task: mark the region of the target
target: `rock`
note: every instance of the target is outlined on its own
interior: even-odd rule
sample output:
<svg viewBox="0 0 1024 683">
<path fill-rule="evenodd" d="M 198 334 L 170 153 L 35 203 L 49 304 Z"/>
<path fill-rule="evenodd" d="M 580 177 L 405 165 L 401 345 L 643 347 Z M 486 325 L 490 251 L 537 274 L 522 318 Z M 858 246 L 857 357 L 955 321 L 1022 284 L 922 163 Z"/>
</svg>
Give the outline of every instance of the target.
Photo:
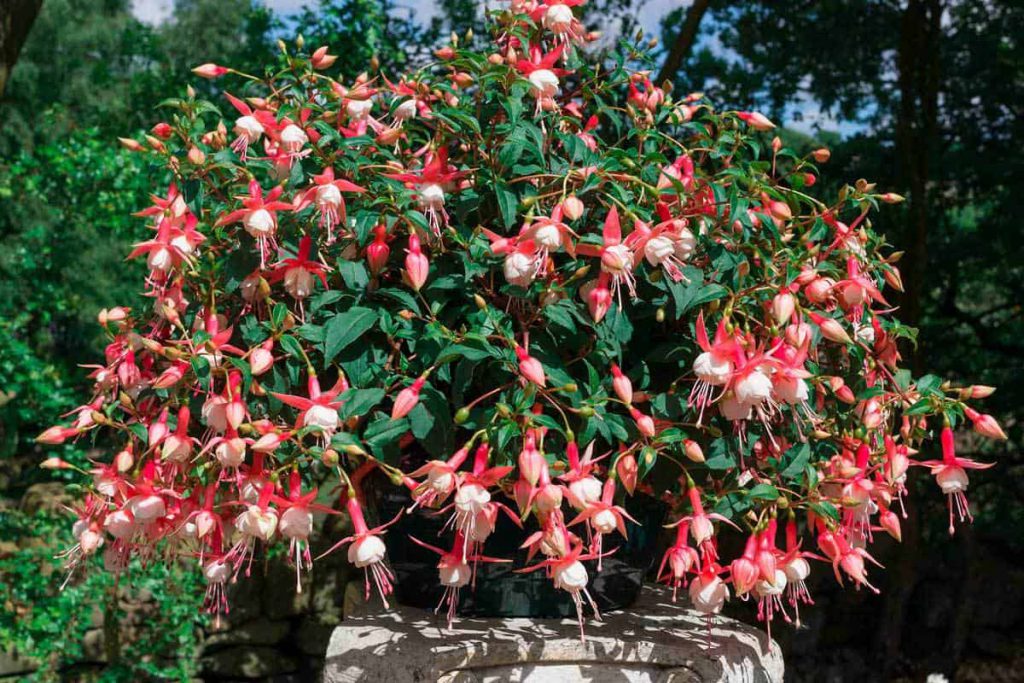
<svg viewBox="0 0 1024 683">
<path fill-rule="evenodd" d="M 270 564 L 267 568 L 267 574 L 264 580 L 265 589 L 263 593 L 263 613 L 272 619 L 280 619 L 300 615 L 309 609 L 313 587 L 312 582 L 315 577 L 304 571 L 302 577 L 302 593 L 296 591 L 296 576 L 294 566 L 282 561 L 278 561 Z"/>
<path fill-rule="evenodd" d="M 59 482 L 44 482 L 31 485 L 25 490 L 20 503 L 21 510 L 27 515 L 31 516 L 39 512 L 47 512 L 55 514 L 63 514 L 65 505 L 70 505 L 74 499 L 66 492 L 64 484 Z"/>
<path fill-rule="evenodd" d="M 210 634 L 204 642 L 204 651 L 230 646 L 241 645 L 273 645 L 279 643 L 285 639 L 290 629 L 290 623 L 286 621 L 274 621 L 264 617 L 244 624 L 234 625 L 228 629 Z"/>
<path fill-rule="evenodd" d="M 106 662 L 105 641 L 105 636 L 102 628 L 94 628 L 85 632 L 82 642 L 83 653 L 86 661 L 97 662 Z"/>
<path fill-rule="evenodd" d="M 237 646 L 215 652 L 215 655 L 203 657 L 201 661 L 204 677 L 215 676 L 238 678 L 263 678 L 296 672 L 300 668 L 295 660 L 282 654 L 277 648 L 263 646 Z"/>
<path fill-rule="evenodd" d="M 12 650 L 0 650 L 0 679 L 5 679 L 10 676 L 14 680 L 24 680 L 39 667 L 39 662 L 23 655 Z"/>
<path fill-rule="evenodd" d="M 510 680 L 539 683 L 543 681 L 646 681 L 700 683 L 743 681 L 782 683 L 784 667 L 781 650 L 761 630 L 718 616 L 709 633 L 704 617 L 692 610 L 670 602 L 668 591 L 646 586 L 639 603 L 630 609 L 605 615 L 603 621 L 587 620 L 585 641 L 581 640 L 578 623 L 572 620 L 526 619 L 458 619 L 450 633 L 430 612 L 397 606 L 384 612 L 373 603 L 361 614 L 346 615 L 346 621 L 333 631 L 322 677 L 325 683 L 371 680 L 468 683 Z"/>
<path fill-rule="evenodd" d="M 296 633 L 295 640 L 300 650 L 305 654 L 316 659 L 322 657 L 326 651 L 335 625 L 320 623 L 312 619 L 303 619 Z"/>
</svg>

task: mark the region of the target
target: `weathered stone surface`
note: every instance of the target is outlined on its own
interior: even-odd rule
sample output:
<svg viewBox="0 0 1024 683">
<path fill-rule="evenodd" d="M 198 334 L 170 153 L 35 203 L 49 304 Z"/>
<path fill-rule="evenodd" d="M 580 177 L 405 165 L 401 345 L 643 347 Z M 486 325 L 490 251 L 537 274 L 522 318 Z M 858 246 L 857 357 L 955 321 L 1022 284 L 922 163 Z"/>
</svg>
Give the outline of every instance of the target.
<svg viewBox="0 0 1024 683">
<path fill-rule="evenodd" d="M 603 622 L 589 621 L 586 626 L 586 641 L 581 641 L 577 622 L 569 620 L 523 619 L 459 619 L 448 633 L 443 621 L 424 611 L 399 607 L 386 611 L 372 609 L 349 617 L 334 631 L 327 652 L 323 679 L 325 683 L 386 680 L 392 683 L 411 681 L 441 681 L 445 683 L 574 681 L 609 682 L 706 683 L 719 682 L 782 683 L 784 666 L 781 651 L 761 630 L 719 616 L 709 631 L 705 621 L 697 612 L 671 603 L 667 592 L 647 586 L 641 599 L 632 609 L 605 615 Z"/>
<path fill-rule="evenodd" d="M 216 656 L 204 656 L 202 660 L 204 675 L 210 675 L 237 678 L 265 678 L 295 672 L 299 667 L 296 661 L 272 647 L 256 646 L 238 646 L 216 652 Z"/>
<path fill-rule="evenodd" d="M 210 650 L 231 645 L 274 645 L 285 639 L 290 629 L 290 624 L 286 621 L 274 621 L 267 618 L 260 618 L 253 621 L 233 626 L 231 629 L 213 633 L 209 635 L 204 643 L 204 649 Z"/>
</svg>

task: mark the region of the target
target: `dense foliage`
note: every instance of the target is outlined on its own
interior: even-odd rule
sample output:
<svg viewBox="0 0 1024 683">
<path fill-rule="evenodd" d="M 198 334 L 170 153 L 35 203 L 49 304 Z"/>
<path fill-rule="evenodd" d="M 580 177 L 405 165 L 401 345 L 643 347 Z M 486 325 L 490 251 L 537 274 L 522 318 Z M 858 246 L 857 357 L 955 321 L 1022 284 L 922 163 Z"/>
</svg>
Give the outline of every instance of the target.
<svg viewBox="0 0 1024 683">
<path fill-rule="evenodd" d="M 314 511 L 347 513 L 355 531 L 336 543 L 386 601 L 394 586 L 381 537 L 389 524 L 368 528 L 361 481 L 373 469 L 409 490 L 416 503 L 450 515 L 450 550 L 435 548 L 450 623 L 479 562 L 509 561 L 485 554 L 498 515 L 535 520 L 541 530 L 524 540 L 534 564 L 574 598 L 581 623 L 590 599 L 585 560 L 601 560 L 625 531 L 621 497 L 646 488 L 672 504 L 678 532 L 657 576 L 675 589 L 687 585 L 694 608 L 713 616 L 733 593 L 757 597 L 759 620 L 790 619 L 808 597 L 809 559 L 826 559 L 838 580 L 871 589 L 868 546 L 881 529 L 898 540 L 907 467 L 925 465 L 948 500 L 948 528 L 969 519 L 967 470 L 986 466 L 956 455 L 953 429 L 965 425 L 984 437 L 1006 439 L 996 420 L 970 405 L 993 391 L 985 386 L 958 386 L 902 369 L 898 342 L 915 334 L 896 319 L 882 289 L 903 290 L 896 259 L 866 218 L 879 205 L 903 200 L 861 179 L 825 203 L 810 194 L 827 148 L 800 157 L 767 134 L 775 125 L 759 112 L 716 112 L 699 94 L 677 98 L 631 66 L 644 58 L 640 45 L 628 44 L 609 62 L 589 62 L 578 48 L 592 39 L 566 4 L 518 3 L 492 14 L 494 44 L 487 52 L 453 43 L 437 51 L 438 62 L 398 78 L 371 69 L 353 80 L 334 80 L 328 47 L 293 54 L 283 45 L 279 65 L 263 79 L 210 62 L 194 69 L 197 76 L 223 80 L 234 120 L 229 133 L 223 109 L 195 94 L 163 102 L 172 115 L 143 139 L 122 142 L 173 175 L 167 190 L 140 213 L 153 233 L 128 255 L 146 261 L 146 309 L 105 308 L 98 318 L 110 337 L 90 400 L 38 438 L 54 444 L 111 431 L 120 443 L 91 468 L 92 485 L 80 504 L 67 571 L 101 551 L 108 571 L 122 573 L 135 558 L 199 556 L 208 586 L 206 605 L 217 614 L 227 609 L 226 584 L 245 575 L 261 546 L 287 541 L 299 584 L 313 561 L 308 545 Z M 314 482 L 330 471 L 342 482 L 336 508 L 318 503 Z M 742 555 L 722 557 L 717 536 L 737 532 L 747 537 Z M 419 447 L 432 459 L 414 471 L 403 471 L 402 452 Z M 919 447 L 939 441 L 942 459 L 914 460 Z M 50 458 L 48 468 L 75 469 L 67 460 Z"/>
</svg>

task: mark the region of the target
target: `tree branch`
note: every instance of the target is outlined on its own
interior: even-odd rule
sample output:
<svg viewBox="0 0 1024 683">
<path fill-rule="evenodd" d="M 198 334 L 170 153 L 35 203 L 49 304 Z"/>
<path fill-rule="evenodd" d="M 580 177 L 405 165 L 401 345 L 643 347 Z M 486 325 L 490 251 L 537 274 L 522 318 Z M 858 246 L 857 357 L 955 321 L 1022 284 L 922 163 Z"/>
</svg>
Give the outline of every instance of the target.
<svg viewBox="0 0 1024 683">
<path fill-rule="evenodd" d="M 44 0 L 3 0 L 0 4 L 0 96 L 4 91 L 5 87 L 29 31 L 37 16 Z"/>
<path fill-rule="evenodd" d="M 696 41 L 700 24 L 710 5 L 710 0 L 694 0 L 688 10 L 682 26 L 656 78 L 656 83 L 661 83 L 667 80 L 673 80 L 685 60 L 689 56 Z"/>
</svg>

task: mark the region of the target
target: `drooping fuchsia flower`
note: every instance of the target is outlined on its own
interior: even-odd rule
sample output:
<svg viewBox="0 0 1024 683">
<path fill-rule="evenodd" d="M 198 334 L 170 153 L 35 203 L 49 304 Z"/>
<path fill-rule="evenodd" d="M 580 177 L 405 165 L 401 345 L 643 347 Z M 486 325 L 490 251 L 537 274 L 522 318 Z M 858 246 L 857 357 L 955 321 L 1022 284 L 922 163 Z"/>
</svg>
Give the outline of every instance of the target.
<svg viewBox="0 0 1024 683">
<path fill-rule="evenodd" d="M 420 96 L 421 91 L 417 84 L 409 82 L 404 78 L 397 83 L 393 83 L 383 76 L 385 82 L 399 104 L 393 106 L 394 128 L 400 128 L 407 121 L 414 119 L 418 115 L 428 119 L 431 115 L 431 107 L 427 100 Z"/>
<path fill-rule="evenodd" d="M 562 204 L 554 206 L 550 216 L 542 216 L 523 226 L 518 237 L 525 242 L 532 241 L 536 248 L 536 258 L 538 262 L 538 270 L 542 269 L 549 255 L 558 252 L 564 248 L 570 257 L 575 258 L 575 244 L 573 238 L 578 237 L 567 224 L 562 221 L 563 213 Z"/>
<path fill-rule="evenodd" d="M 730 596 L 730 592 L 725 580 L 720 576 L 724 569 L 714 562 L 715 561 L 705 562 L 689 586 L 689 594 L 694 608 L 703 614 L 709 619 L 720 611 Z"/>
<path fill-rule="evenodd" d="M 446 461 L 434 460 L 430 461 L 408 475 L 412 478 L 426 477 L 423 481 L 417 484 L 413 491 L 414 503 L 410 511 L 417 506 L 436 508 L 443 504 L 455 490 L 458 482 L 457 471 L 467 458 L 469 454 L 471 443 L 467 443 Z"/>
<path fill-rule="evenodd" d="M 696 181 L 694 173 L 695 169 L 692 157 L 687 154 L 681 154 L 674 162 L 662 168 L 657 184 L 657 189 L 662 190 L 662 197 L 676 197 L 677 193 L 673 189 L 677 183 L 681 185 L 683 190 L 688 193 L 693 191 Z"/>
<path fill-rule="evenodd" d="M 972 460 L 956 457 L 953 429 L 946 424 L 941 431 L 940 438 L 943 457 L 941 461 L 923 461 L 918 464 L 929 468 L 941 490 L 948 497 L 949 519 L 949 535 L 955 534 L 954 515 L 954 507 L 961 523 L 967 520 L 973 522 L 966 496 L 969 480 L 966 469 L 986 469 L 992 467 L 995 463 L 979 463 Z"/>
<path fill-rule="evenodd" d="M 862 274 L 860 268 L 860 263 L 853 255 L 847 258 L 847 278 L 836 283 L 833 289 L 837 296 L 838 303 L 844 311 L 849 311 L 855 323 L 859 323 L 863 317 L 864 306 L 872 300 L 887 306 L 887 302 L 872 279 Z"/>
<path fill-rule="evenodd" d="M 758 537 L 756 533 L 751 533 L 747 539 L 743 553 L 729 564 L 729 568 L 731 581 L 737 597 L 745 599 L 748 593 L 754 588 L 759 576 L 759 571 L 756 561 L 756 555 L 758 544 Z"/>
<path fill-rule="evenodd" d="M 602 232 L 602 244 L 579 243 L 576 247 L 577 253 L 587 256 L 596 257 L 600 259 L 602 273 L 606 273 L 611 279 L 611 288 L 621 308 L 621 290 L 624 284 L 631 297 L 636 298 L 636 281 L 634 272 L 637 256 L 628 245 L 623 242 L 617 206 L 613 206 L 606 217 Z"/>
<path fill-rule="evenodd" d="M 797 526 L 795 518 L 791 511 L 786 527 L 786 553 L 779 559 L 779 565 L 785 573 L 787 583 L 786 588 L 789 605 L 794 608 L 796 625 L 800 626 L 799 603 L 814 604 L 806 584 L 806 580 L 810 574 L 811 568 L 807 558 L 825 560 L 821 556 L 801 550 L 797 532 Z"/>
<path fill-rule="evenodd" d="M 567 444 L 566 451 L 569 467 L 568 471 L 558 478 L 566 484 L 566 494 L 571 506 L 578 511 L 584 510 L 591 504 L 599 501 L 603 491 L 601 482 L 593 475 L 598 463 L 604 456 L 593 458 L 594 443 L 589 443 L 581 459 L 577 445 L 574 441 Z"/>
<path fill-rule="evenodd" d="M 864 560 L 866 559 L 878 566 L 883 567 L 865 549 L 851 545 L 845 535 L 841 533 L 835 533 L 833 537 L 835 551 L 831 558 L 835 575 L 841 586 L 843 582 L 839 571 L 840 567 L 857 585 L 865 585 L 876 594 L 880 591 L 867 581 L 867 572 Z"/>
<path fill-rule="evenodd" d="M 870 503 L 875 490 L 874 484 L 871 479 L 869 470 L 870 448 L 866 443 L 862 442 L 857 446 L 855 465 L 851 476 L 846 477 L 842 487 L 843 513 L 843 524 L 848 534 L 870 538 L 871 534 L 870 516 L 871 510 Z"/>
<path fill-rule="evenodd" d="M 531 87 L 531 92 L 536 100 L 536 112 L 539 116 L 541 109 L 554 106 L 554 96 L 558 94 L 560 87 L 559 78 L 569 74 L 567 70 L 554 67 L 562 56 L 565 49 L 564 43 L 545 55 L 539 45 L 531 45 L 529 49 L 529 59 L 521 59 L 516 62 L 515 67 L 517 71 L 527 78 Z"/>
<path fill-rule="evenodd" d="M 700 569 L 700 558 L 696 550 L 688 545 L 687 537 L 689 533 L 689 521 L 684 521 L 677 526 L 675 542 L 666 551 L 659 566 L 657 574 L 657 580 L 671 586 L 673 591 L 673 602 L 677 601 L 677 593 L 680 586 L 685 588 L 687 584 L 686 575 L 693 568 Z"/>
<path fill-rule="evenodd" d="M 131 259 L 145 254 L 150 272 L 148 283 L 158 287 L 165 282 L 172 272 L 188 261 L 193 249 L 187 236 L 184 241 L 176 238 L 184 234 L 181 230 L 176 231 L 174 223 L 166 218 L 158 223 L 156 235 L 152 239 L 137 243 L 126 258 Z M 192 215 L 193 229 L 188 234 L 201 240 L 203 236 L 194 230 L 195 218 Z"/>
<path fill-rule="evenodd" d="M 355 489 L 351 488 L 344 492 L 346 510 L 350 517 L 353 527 L 353 534 L 343 539 L 315 559 L 319 559 L 350 543 L 347 555 L 349 562 L 358 568 L 363 568 L 365 576 L 365 600 L 370 598 L 370 574 L 372 573 L 375 585 L 385 607 L 389 607 L 387 597 L 393 593 L 394 574 L 385 562 L 386 547 L 381 537 L 387 528 L 397 522 L 403 511 L 390 521 L 372 529 L 368 527 Z"/>
<path fill-rule="evenodd" d="M 787 587 L 788 581 L 787 573 L 777 564 L 778 551 L 775 546 L 775 539 L 777 524 L 775 519 L 770 519 L 765 529 L 760 532 L 756 560 L 759 576 L 753 587 L 754 592 L 758 598 L 758 619 L 766 623 L 769 638 L 771 637 L 770 628 L 776 611 L 781 612 L 785 621 L 789 624 L 791 620 L 784 607 L 782 597 Z"/>
<path fill-rule="evenodd" d="M 585 39 L 585 31 L 580 21 L 573 16 L 572 8 L 585 4 L 586 0 L 553 0 L 539 3 L 530 13 L 532 20 L 542 25 L 553 33 L 557 42 L 564 43 L 570 42 L 579 43 Z"/>
<path fill-rule="evenodd" d="M 415 192 L 415 196 L 421 208 L 427 216 L 430 225 L 435 237 L 440 237 L 442 228 L 448 224 L 448 215 L 445 209 L 445 187 L 454 183 L 464 177 L 467 173 L 457 170 L 448 164 L 448 148 L 442 147 L 435 152 L 428 153 L 426 162 L 420 170 L 400 173 L 385 173 L 384 176 L 404 183 Z"/>
<path fill-rule="evenodd" d="M 195 438 L 188 435 L 188 431 L 190 419 L 190 411 L 188 406 L 183 406 L 178 412 L 176 428 L 174 432 L 166 436 L 160 449 L 161 459 L 167 462 L 181 464 L 187 462 L 191 457 L 193 450 L 199 441 Z"/>
<path fill-rule="evenodd" d="M 472 539 L 479 535 L 476 530 L 477 525 L 487 520 L 486 513 L 491 502 L 491 495 L 489 490 L 515 468 L 511 466 L 488 467 L 490 448 L 487 443 L 482 443 L 475 452 L 472 472 L 459 472 L 454 502 L 438 512 L 442 513 L 454 509 L 453 514 L 445 526 L 452 526 L 456 531 L 460 531 L 468 538 Z"/>
<path fill-rule="evenodd" d="M 271 272 L 267 279 L 268 283 L 272 284 L 283 281 L 285 289 L 289 295 L 299 302 L 301 312 L 304 318 L 304 312 L 302 308 L 304 299 L 311 295 L 315 279 L 319 279 L 325 289 L 329 289 L 325 273 L 331 269 L 319 260 L 311 260 L 312 240 L 309 235 L 304 235 L 300 240 L 298 251 L 295 257 L 283 259 L 272 266 Z"/>
<path fill-rule="evenodd" d="M 242 201 L 243 208 L 227 213 L 218 219 L 217 225 L 229 225 L 241 221 L 246 232 L 256 239 L 261 258 L 261 268 L 266 268 L 266 261 L 272 248 L 276 250 L 277 211 L 289 211 L 293 209 L 292 204 L 279 200 L 284 188 L 280 184 L 265 195 L 258 182 L 254 180 L 249 184 L 249 193 L 235 198 Z"/>
<path fill-rule="evenodd" d="M 622 507 L 614 504 L 615 478 L 609 477 L 603 485 L 602 496 L 600 500 L 592 502 L 567 525 L 572 526 L 585 522 L 592 538 L 589 547 L 589 552 L 598 558 L 598 571 L 601 572 L 601 564 L 603 541 L 603 537 L 617 530 L 624 539 L 628 538 L 625 523 L 626 518 L 635 524 L 640 524 Z"/>
<path fill-rule="evenodd" d="M 336 397 L 348 389 L 348 382 L 342 373 L 333 387 L 326 391 L 321 391 L 317 376 L 311 372 L 308 379 L 308 398 L 272 392 L 273 396 L 284 403 L 300 411 L 295 423 L 295 431 L 310 427 L 320 431 L 323 442 L 327 443 L 340 426 L 340 417 L 337 411 L 343 403 Z"/>
<path fill-rule="evenodd" d="M 716 562 L 718 558 L 713 521 L 723 522 L 738 530 L 740 529 L 729 519 L 718 513 L 706 513 L 701 500 L 701 491 L 691 480 L 688 484 L 687 495 L 691 505 L 693 512 L 670 526 L 675 526 L 685 522 L 689 524 L 691 534 L 695 544 L 700 550 L 702 559 L 705 564 Z"/>
<path fill-rule="evenodd" d="M 452 548 L 449 552 L 426 543 L 412 536 L 408 538 L 420 546 L 439 554 L 440 559 L 437 565 L 440 583 L 445 587 L 442 597 L 434 611 L 436 615 L 443 605 L 447 604 L 446 616 L 448 629 L 451 629 L 459 600 L 460 589 L 470 583 L 475 574 L 475 568 L 478 562 L 496 563 L 512 561 L 505 559 L 495 558 L 473 553 L 467 553 L 468 542 L 465 535 L 460 531 L 456 531 Z"/>
<path fill-rule="evenodd" d="M 333 230 L 335 226 L 345 226 L 347 222 L 346 206 L 342 192 L 362 194 L 366 189 L 344 179 L 336 179 L 333 168 L 327 166 L 322 173 L 313 175 L 313 185 L 307 190 L 296 198 L 296 212 L 301 211 L 311 203 L 315 203 L 319 216 L 318 225 L 327 231 L 326 245 L 334 244 L 335 239 Z"/>
<path fill-rule="evenodd" d="M 596 619 L 601 620 L 599 609 L 587 589 L 589 577 L 586 569 L 582 562 L 599 558 L 592 552 L 584 552 L 583 544 L 578 541 L 573 544 L 564 525 L 559 529 L 563 537 L 562 545 L 570 549 L 563 554 L 552 556 L 532 566 L 516 570 L 517 573 L 526 573 L 543 569 L 552 578 L 555 588 L 569 592 L 575 604 L 580 628 L 581 640 L 585 641 L 583 614 L 584 607 L 583 600 L 585 599 L 593 611 Z"/>
<path fill-rule="evenodd" d="M 228 93 L 224 94 L 229 101 L 241 115 L 235 122 L 233 128 L 236 137 L 230 147 L 239 155 L 239 159 L 244 163 L 247 159 L 247 155 L 250 145 L 255 144 L 268 130 L 272 130 L 277 127 L 277 122 L 272 112 L 263 109 L 253 110 L 248 104 Z"/>
<path fill-rule="evenodd" d="M 697 380 L 689 396 L 688 405 L 699 409 L 698 424 L 701 424 L 704 409 L 719 398 L 712 395 L 716 387 L 724 387 L 730 382 L 734 368 L 734 359 L 739 348 L 737 339 L 728 329 L 728 318 L 724 317 L 720 320 L 715 333 L 714 344 L 709 340 L 704 320 L 703 310 L 698 315 L 695 327 L 697 342 L 702 351 L 694 360 L 693 367 Z"/>
<path fill-rule="evenodd" d="M 296 567 L 296 591 L 301 594 L 301 569 L 311 570 L 313 562 L 308 541 L 312 528 L 314 511 L 329 514 L 338 514 L 331 508 L 314 502 L 318 494 L 317 488 L 302 494 L 301 476 L 295 467 L 289 475 L 286 497 L 274 494 L 271 499 L 281 512 L 277 530 L 289 541 L 289 559 Z"/>
</svg>

